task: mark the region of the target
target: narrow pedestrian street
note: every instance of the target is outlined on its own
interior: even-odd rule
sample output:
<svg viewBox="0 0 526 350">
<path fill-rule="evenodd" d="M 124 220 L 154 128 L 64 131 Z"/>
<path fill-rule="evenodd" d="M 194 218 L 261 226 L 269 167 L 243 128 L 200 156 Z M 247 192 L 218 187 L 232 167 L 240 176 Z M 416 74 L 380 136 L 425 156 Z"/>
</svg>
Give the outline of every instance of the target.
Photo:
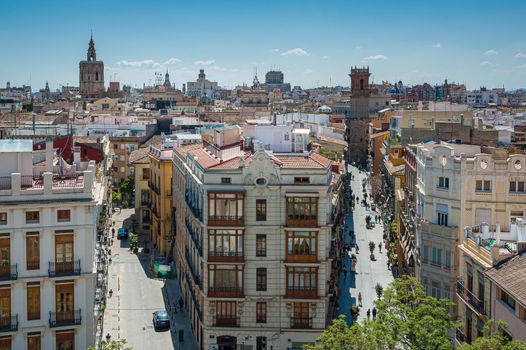
<svg viewBox="0 0 526 350">
<path fill-rule="evenodd" d="M 104 315 L 104 335 L 110 334 L 111 339 L 126 339 L 129 346 L 135 350 L 144 349 L 197 349 L 189 324 L 186 312 L 181 312 L 178 303 L 180 296 L 180 290 L 176 279 L 160 279 L 152 278 L 150 264 L 152 254 L 145 254 L 142 250 L 143 244 L 138 244 L 141 248 L 137 255 L 129 251 L 129 240 L 117 240 L 116 233 L 111 250 L 111 256 L 112 262 L 109 268 L 109 287 L 113 292 L 108 300 Z M 171 331 L 155 331 L 152 320 L 154 311 L 164 309 L 168 310 L 171 318 Z M 116 230 L 121 227 L 132 228 L 132 221 L 133 209 L 123 209 L 122 211 L 112 214 Z M 184 342 L 179 342 L 179 332 L 182 328 L 184 332 Z M 177 305 L 178 313 L 172 311 L 174 305 Z"/>
<path fill-rule="evenodd" d="M 339 314 L 344 314 L 350 325 L 351 321 L 351 308 L 354 304 L 359 306 L 358 294 L 361 293 L 362 304 L 357 320 L 360 322 L 367 318 L 367 310 L 373 310 L 374 302 L 377 298 L 375 287 L 378 282 L 385 289 L 393 279 L 392 273 L 387 264 L 388 258 L 383 241 L 383 224 L 377 222 L 373 229 L 366 229 L 366 215 L 374 216 L 380 213 L 360 205 L 363 198 L 362 181 L 367 177 L 365 173 L 360 173 L 356 167 L 349 165 L 349 170 L 353 177 L 351 187 L 354 195 L 360 197 L 353 211 L 349 210 L 345 222 L 343 242 L 352 246 L 355 242 L 359 249 L 358 253 L 354 247 L 351 250 L 357 260 L 355 273 L 351 272 L 351 260 L 349 254 L 345 254 L 343 263 L 344 269 L 339 276 L 339 287 L 340 291 L 339 302 Z M 374 256 L 375 260 L 370 260 L 369 241 L 375 242 Z M 382 252 L 378 250 L 378 243 L 382 243 Z M 368 192 L 368 200 L 371 194 L 369 187 L 366 187 Z"/>
</svg>

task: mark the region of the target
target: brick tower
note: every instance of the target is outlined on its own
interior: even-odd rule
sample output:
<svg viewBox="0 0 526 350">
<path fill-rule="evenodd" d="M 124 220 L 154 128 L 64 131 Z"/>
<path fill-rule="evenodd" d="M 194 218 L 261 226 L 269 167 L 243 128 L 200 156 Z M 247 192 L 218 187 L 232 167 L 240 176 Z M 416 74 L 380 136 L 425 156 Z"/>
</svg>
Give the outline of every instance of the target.
<svg viewBox="0 0 526 350">
<path fill-rule="evenodd" d="M 92 98 L 103 97 L 105 92 L 104 81 L 104 65 L 103 61 L 96 61 L 96 52 L 94 42 L 92 36 L 91 36 L 87 53 L 87 60 L 79 62 L 79 87 L 81 96 L 87 98 Z"/>
</svg>

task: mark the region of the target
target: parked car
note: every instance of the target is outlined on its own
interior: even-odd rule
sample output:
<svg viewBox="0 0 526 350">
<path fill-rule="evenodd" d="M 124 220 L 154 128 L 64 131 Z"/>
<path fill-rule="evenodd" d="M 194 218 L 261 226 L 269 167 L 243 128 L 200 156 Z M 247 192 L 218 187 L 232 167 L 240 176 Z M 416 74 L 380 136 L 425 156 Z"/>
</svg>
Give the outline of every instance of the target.
<svg viewBox="0 0 526 350">
<path fill-rule="evenodd" d="M 164 329 L 169 329 L 170 327 L 170 319 L 168 314 L 166 310 L 158 310 L 153 313 L 153 323 L 155 330 Z"/>
<path fill-rule="evenodd" d="M 128 237 L 128 230 L 126 228 L 122 227 L 118 229 L 117 239 L 127 239 Z"/>
</svg>

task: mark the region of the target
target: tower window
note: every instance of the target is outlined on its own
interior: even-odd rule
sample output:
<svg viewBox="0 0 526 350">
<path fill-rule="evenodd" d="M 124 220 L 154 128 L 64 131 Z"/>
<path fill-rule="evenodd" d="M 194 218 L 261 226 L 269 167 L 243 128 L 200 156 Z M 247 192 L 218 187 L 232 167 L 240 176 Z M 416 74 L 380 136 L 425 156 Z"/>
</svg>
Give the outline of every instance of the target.
<svg viewBox="0 0 526 350">
<path fill-rule="evenodd" d="M 362 79 L 360 79 L 360 90 L 364 90 L 364 80 Z"/>
<path fill-rule="evenodd" d="M 97 71 L 95 75 L 96 81 L 98 81 L 98 75 L 99 77 L 98 73 Z"/>
</svg>

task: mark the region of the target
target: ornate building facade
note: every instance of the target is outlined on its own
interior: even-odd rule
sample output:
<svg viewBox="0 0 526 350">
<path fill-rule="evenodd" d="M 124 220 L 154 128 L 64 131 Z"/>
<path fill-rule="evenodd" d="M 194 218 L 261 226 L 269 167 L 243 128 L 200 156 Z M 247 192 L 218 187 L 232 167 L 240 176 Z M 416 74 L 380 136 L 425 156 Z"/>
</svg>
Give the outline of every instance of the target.
<svg viewBox="0 0 526 350">
<path fill-rule="evenodd" d="M 97 61 L 96 56 L 96 52 L 93 39 L 91 36 L 87 53 L 87 60 L 79 62 L 79 83 L 81 97 L 92 98 L 102 97 L 105 91 L 104 84 L 104 65 L 103 61 Z"/>
</svg>

